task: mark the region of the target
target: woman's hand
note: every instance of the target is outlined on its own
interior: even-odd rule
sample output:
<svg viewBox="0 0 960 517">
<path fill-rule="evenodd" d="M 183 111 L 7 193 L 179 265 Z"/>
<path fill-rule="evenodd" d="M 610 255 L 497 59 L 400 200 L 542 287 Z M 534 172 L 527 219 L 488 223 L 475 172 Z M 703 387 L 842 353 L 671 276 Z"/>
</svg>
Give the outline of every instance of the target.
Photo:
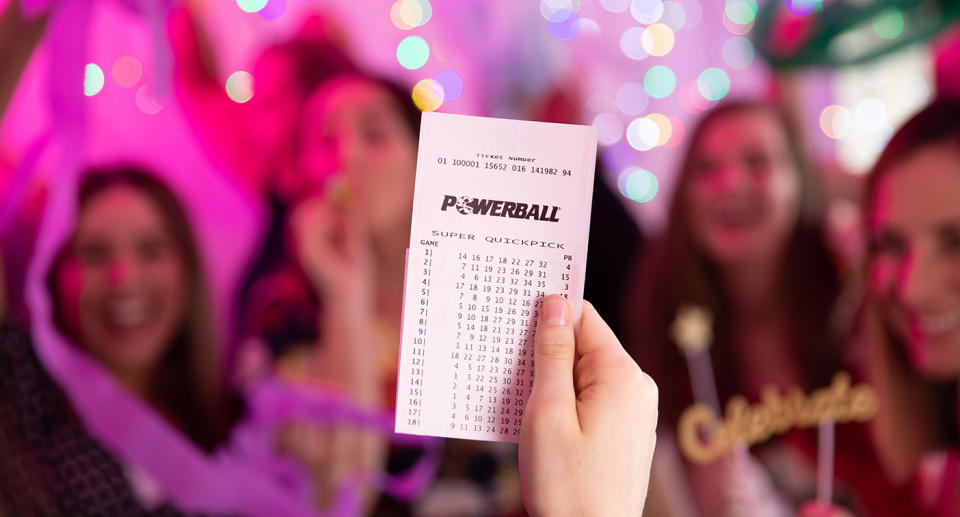
<svg viewBox="0 0 960 517">
<path fill-rule="evenodd" d="M 525 504 L 533 516 L 640 516 L 644 507 L 656 437 L 658 393 L 654 380 L 641 371 L 591 305 L 584 301 L 580 332 L 575 336 L 570 307 L 565 298 L 555 295 L 545 298 L 534 341 L 536 376 L 522 425 L 519 452 L 521 480 Z"/>
<path fill-rule="evenodd" d="M 328 196 L 316 195 L 301 201 L 292 211 L 289 223 L 297 260 L 322 299 L 337 300 L 336 305 L 361 311 L 364 316 L 372 310 L 373 300 L 374 269 L 370 239 L 364 230 L 362 215 L 349 207 L 343 208 L 335 206 L 334 199 Z"/>
</svg>

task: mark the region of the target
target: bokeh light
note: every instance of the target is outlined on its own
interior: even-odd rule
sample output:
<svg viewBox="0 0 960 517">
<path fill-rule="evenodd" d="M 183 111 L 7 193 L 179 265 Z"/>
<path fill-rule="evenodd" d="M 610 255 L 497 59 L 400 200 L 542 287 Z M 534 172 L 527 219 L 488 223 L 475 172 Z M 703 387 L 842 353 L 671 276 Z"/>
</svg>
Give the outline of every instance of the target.
<svg viewBox="0 0 960 517">
<path fill-rule="evenodd" d="M 444 95 L 444 102 L 452 102 L 459 98 L 463 89 L 463 80 L 459 73 L 453 70 L 448 69 L 439 71 L 433 79 L 442 87 Z"/>
<path fill-rule="evenodd" d="M 137 90 L 135 97 L 135 103 L 142 112 L 149 115 L 153 115 L 161 111 L 162 107 L 154 95 L 151 88 L 146 84 L 142 84 Z"/>
<path fill-rule="evenodd" d="M 683 29 L 686 22 L 686 14 L 682 5 L 674 0 L 669 0 L 663 3 L 663 14 L 661 17 L 660 22 L 666 25 L 675 32 Z"/>
<path fill-rule="evenodd" d="M 276 20 L 282 16 L 286 9 L 286 0 L 268 0 L 267 5 L 257 13 L 265 20 Z"/>
<path fill-rule="evenodd" d="M 598 23 L 594 20 L 590 18 L 581 17 L 579 20 L 579 28 L 581 33 L 591 35 L 600 35 L 602 31 Z"/>
<path fill-rule="evenodd" d="M 757 4 L 755 0 L 727 0 L 724 9 L 725 16 L 731 21 L 739 25 L 745 25 L 750 24 L 755 20 L 757 12 Z"/>
<path fill-rule="evenodd" d="M 247 102 L 254 96 L 254 77 L 248 72 L 243 70 L 234 72 L 228 76 L 225 86 L 226 92 L 229 98 L 235 102 L 243 104 Z"/>
<path fill-rule="evenodd" d="M 887 111 L 885 105 L 879 100 L 875 98 L 865 98 L 858 103 L 855 109 L 855 120 L 856 126 L 862 130 L 869 132 L 875 132 L 884 128 L 887 124 Z"/>
<path fill-rule="evenodd" d="M 625 11 L 630 8 L 631 0 L 599 0 L 603 8 L 612 13 L 621 13 Z"/>
<path fill-rule="evenodd" d="M 711 101 L 703 97 L 699 91 L 698 85 L 697 81 L 691 81 L 683 85 L 678 92 L 678 101 L 682 108 L 689 113 L 693 114 L 697 114 L 702 112 L 710 107 Z"/>
<path fill-rule="evenodd" d="M 684 28 L 687 29 L 694 29 L 698 27 L 702 20 L 703 14 L 703 9 L 698 0 L 691 0 L 684 3 L 685 15 L 686 20 Z"/>
<path fill-rule="evenodd" d="M 630 27 L 622 35 L 620 41 L 620 47 L 622 52 L 629 58 L 635 60 L 642 60 L 649 56 L 643 45 L 643 36 L 645 32 L 644 28 L 638 27 Z"/>
<path fill-rule="evenodd" d="M 237 0 L 237 4 L 240 9 L 246 12 L 251 13 L 255 13 L 265 8 L 267 4 L 267 0 Z"/>
<path fill-rule="evenodd" d="M 676 148 L 682 143 L 685 137 L 685 128 L 681 120 L 676 117 L 671 115 L 666 115 L 671 124 L 672 133 L 668 141 L 662 146 L 665 148 Z"/>
<path fill-rule="evenodd" d="M 571 13 L 566 19 L 559 21 L 552 21 L 548 23 L 548 30 L 553 37 L 562 41 L 567 41 L 576 37 L 580 30 L 580 22 L 579 18 L 575 13 Z"/>
<path fill-rule="evenodd" d="M 818 1 L 816 0 L 785 0 L 785 4 L 788 11 L 797 16 L 805 16 L 811 13 L 817 7 Z"/>
<path fill-rule="evenodd" d="M 843 106 L 835 105 L 830 105 L 823 109 L 819 118 L 819 124 L 821 129 L 826 136 L 832 139 L 840 139 L 846 136 L 852 128 L 853 124 L 853 120 L 849 110 Z"/>
<path fill-rule="evenodd" d="M 637 158 L 637 152 L 626 142 L 621 141 L 606 148 L 603 153 L 603 161 L 607 170 L 612 171 L 621 171 L 635 162 Z"/>
<path fill-rule="evenodd" d="M 892 8 L 882 12 L 873 20 L 872 24 L 873 28 L 877 35 L 884 39 L 894 39 L 900 36 L 904 29 L 904 19 L 899 9 Z"/>
<path fill-rule="evenodd" d="M 113 78 L 118 85 L 125 88 L 130 88 L 140 81 L 142 74 L 142 66 L 140 62 L 136 57 L 130 56 L 122 56 L 115 61 L 112 67 L 111 72 Z"/>
<path fill-rule="evenodd" d="M 623 135 L 624 128 L 622 123 L 616 115 L 609 113 L 603 113 L 596 116 L 591 124 L 598 129 L 598 142 L 602 145 L 607 146 L 612 145 L 620 141 Z"/>
<path fill-rule="evenodd" d="M 747 68 L 752 62 L 755 56 L 755 49 L 752 43 L 748 38 L 741 36 L 733 36 L 726 41 L 722 48 L 722 53 L 725 63 L 732 68 L 738 70 Z"/>
<path fill-rule="evenodd" d="M 646 109 L 649 101 L 649 97 L 642 84 L 634 82 L 626 82 L 618 90 L 616 96 L 616 103 L 619 110 L 626 115 L 638 115 Z"/>
<path fill-rule="evenodd" d="M 659 191 L 659 184 L 655 175 L 649 171 L 636 167 L 628 167 L 622 171 L 618 177 L 618 186 L 622 195 L 638 203 L 645 203 L 654 199 Z"/>
<path fill-rule="evenodd" d="M 917 108 L 925 104 L 929 101 L 931 94 L 930 85 L 925 77 L 917 74 L 910 74 L 899 78 L 900 88 L 899 90 L 902 94 L 905 105 Z"/>
<path fill-rule="evenodd" d="M 675 42 L 675 36 L 672 30 L 665 24 L 658 23 L 649 26 L 644 31 L 641 40 L 645 51 L 651 55 L 657 57 L 665 56 L 673 49 Z"/>
<path fill-rule="evenodd" d="M 396 28 L 403 30 L 409 30 L 426 24 L 430 19 L 432 15 L 432 6 L 428 0 L 397 0 L 391 5 L 390 14 L 391 21 Z"/>
<path fill-rule="evenodd" d="M 730 87 L 730 79 L 726 72 L 718 68 L 712 67 L 706 69 L 698 76 L 697 83 L 697 88 L 701 95 L 707 100 L 716 101 L 723 99 L 729 93 Z"/>
<path fill-rule="evenodd" d="M 560 22 L 568 18 L 576 12 L 579 6 L 574 6 L 572 0 L 540 0 L 540 13 L 547 22 Z"/>
<path fill-rule="evenodd" d="M 744 35 L 748 33 L 752 29 L 754 25 L 754 20 L 746 24 L 739 24 L 729 19 L 725 13 L 722 17 L 722 21 L 725 28 L 731 33 L 737 35 Z"/>
<path fill-rule="evenodd" d="M 642 24 L 649 25 L 658 22 L 663 14 L 664 10 L 662 0 L 632 0 L 630 6 L 631 14 L 636 21 Z"/>
<path fill-rule="evenodd" d="M 101 68 L 97 65 L 93 63 L 88 63 L 85 67 L 83 83 L 83 87 L 84 95 L 89 96 L 93 96 L 97 94 L 103 89 L 105 82 L 105 76 Z"/>
<path fill-rule="evenodd" d="M 676 78 L 674 72 L 669 68 L 663 65 L 656 65 L 648 70 L 644 77 L 644 88 L 649 96 L 654 98 L 661 99 L 670 95 L 676 87 Z"/>
<path fill-rule="evenodd" d="M 658 138 L 655 144 L 657 147 L 665 145 L 670 139 L 672 135 L 672 124 L 668 117 L 659 113 L 654 113 L 647 115 L 647 118 L 655 123 L 658 129 Z"/>
<path fill-rule="evenodd" d="M 423 79 L 414 86 L 412 93 L 412 97 L 413 101 L 418 108 L 424 111 L 435 111 L 441 107 L 444 101 L 444 90 L 440 83 L 432 79 Z"/>
<path fill-rule="evenodd" d="M 639 151 L 647 151 L 655 147 L 660 138 L 658 125 L 653 121 L 646 117 L 639 117 L 630 122 L 626 130 L 626 138 L 631 147 Z"/>
<path fill-rule="evenodd" d="M 409 70 L 415 70 L 420 68 L 426 63 L 429 58 L 430 52 L 429 46 L 425 40 L 418 36 L 408 36 L 399 43 L 396 53 L 397 59 L 400 65 Z"/>
</svg>

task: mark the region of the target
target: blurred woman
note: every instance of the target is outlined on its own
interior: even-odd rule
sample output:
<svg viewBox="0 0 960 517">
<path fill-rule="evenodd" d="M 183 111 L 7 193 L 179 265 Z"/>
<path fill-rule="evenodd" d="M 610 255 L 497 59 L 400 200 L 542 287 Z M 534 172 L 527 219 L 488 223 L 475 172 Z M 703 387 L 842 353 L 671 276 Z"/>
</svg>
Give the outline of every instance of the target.
<svg viewBox="0 0 960 517">
<path fill-rule="evenodd" d="M 869 245 L 867 265 L 868 294 L 863 315 L 863 337 L 870 346 L 873 381 L 880 394 L 881 406 L 874 428 L 878 451 L 892 480 L 913 486 L 924 508 L 915 515 L 956 516 L 960 510 L 960 434 L 958 430 L 958 381 L 960 377 L 960 100 L 937 100 L 909 121 L 895 134 L 878 160 L 868 180 L 866 199 L 866 228 Z"/>
<path fill-rule="evenodd" d="M 833 374 L 842 367 L 841 335 L 831 319 L 842 287 L 832 259 L 821 238 L 822 209 L 816 179 L 806 160 L 791 124 L 779 109 L 764 103 L 736 102 L 720 106 L 703 116 L 690 139 L 669 211 L 669 224 L 663 237 L 637 275 L 638 300 L 627 308 L 636 323 L 629 340 L 636 360 L 661 385 L 661 437 L 671 436 L 684 409 L 695 402 L 685 358 L 670 329 L 683 306 L 702 306 L 712 317 L 710 352 L 720 412 L 731 397 L 740 393 L 753 403 L 759 400 L 763 389 L 769 386 L 782 393 L 795 386 L 806 392 L 828 385 Z M 812 496 L 815 447 L 814 432 L 792 432 L 752 448 L 752 454 L 768 467 L 759 486 L 770 486 L 749 499 L 753 505 L 764 499 L 771 507 L 752 509 L 772 515 L 774 506 L 787 512 Z M 736 474 L 726 470 L 722 461 L 710 466 L 685 465 L 699 511 L 704 515 L 722 515 L 732 503 L 723 487 Z M 852 476 L 843 461 L 838 459 L 838 477 Z"/>
<path fill-rule="evenodd" d="M 80 210 L 73 236 L 53 267 L 49 286 L 54 299 L 56 324 L 64 334 L 107 368 L 127 389 L 149 402 L 195 442 L 208 450 L 225 438 L 227 422 L 225 391 L 217 360 L 208 299 L 199 256 L 185 215 L 173 194 L 156 178 L 134 169 L 88 173 L 83 179 L 78 198 Z"/>
<path fill-rule="evenodd" d="M 12 417 L 5 415 L 1 442 L 9 442 L 25 463 L 12 466 L 26 476 L 39 476 L 54 494 L 43 494 L 68 515 L 74 505 L 84 506 L 83 493 L 103 493 L 103 506 L 92 505 L 85 511 L 135 515 L 158 511 L 165 515 L 179 511 L 249 515 L 313 515 L 316 508 L 335 508 L 337 515 L 355 515 L 363 510 L 354 490 L 381 467 L 383 446 L 378 434 L 359 422 L 363 414 L 376 415 L 375 409 L 363 405 L 367 376 L 345 384 L 330 380 L 341 392 L 335 396 L 299 396 L 297 391 L 265 382 L 258 389 L 245 391 L 243 404 L 229 398 L 213 333 L 201 259 L 184 212 L 171 191 L 149 173 L 131 166 L 89 171 L 81 177 L 75 198 L 54 197 L 65 204 L 51 209 L 44 228 L 48 235 L 64 235 L 61 247 L 49 266 L 46 286 L 30 284 L 35 354 L 21 345 L 29 341 L 15 338 L 2 367 L 11 370 Z M 354 420 L 337 425 L 344 430 L 335 450 L 311 457 L 285 441 L 289 422 L 303 417 L 301 407 L 316 410 L 332 404 L 347 407 Z M 339 344 L 365 354 L 366 346 L 343 335 Z M 278 415 L 268 412 L 282 402 L 287 412 Z M 354 481 L 344 485 L 345 476 L 354 476 Z M 331 370 L 347 367 L 327 364 Z"/>
<path fill-rule="evenodd" d="M 305 194 L 287 215 L 286 246 L 265 250 L 247 289 L 243 357 L 274 355 L 281 377 L 302 379 L 312 359 L 309 351 L 314 345 L 325 350 L 333 332 L 351 331 L 357 340 L 371 343 L 378 351 L 362 358 L 362 367 L 371 368 L 380 385 L 376 400 L 387 409 L 395 406 L 405 257 L 409 241 L 420 116 L 407 89 L 371 76 L 348 73 L 325 83 L 308 99 L 296 143 L 297 190 Z M 448 441 L 437 481 L 415 511 L 423 515 L 504 515 L 522 511 L 514 447 L 465 441 Z M 394 449 L 390 457 L 390 470 L 400 470 L 420 456 L 422 449 Z M 387 498 L 377 510 L 377 515 L 407 515 L 414 511 L 409 505 Z M 356 375 L 346 370 L 330 374 Z"/>
</svg>

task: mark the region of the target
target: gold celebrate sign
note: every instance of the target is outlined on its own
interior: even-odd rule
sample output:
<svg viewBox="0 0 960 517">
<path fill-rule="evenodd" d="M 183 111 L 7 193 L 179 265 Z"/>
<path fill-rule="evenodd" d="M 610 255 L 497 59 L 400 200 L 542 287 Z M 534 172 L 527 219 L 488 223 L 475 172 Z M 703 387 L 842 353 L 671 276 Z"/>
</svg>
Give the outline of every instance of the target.
<svg viewBox="0 0 960 517">
<path fill-rule="evenodd" d="M 861 422 L 871 419 L 876 413 L 878 400 L 874 389 L 866 384 L 851 385 L 851 377 L 845 372 L 839 372 L 834 376 L 830 386 L 818 389 L 809 395 L 794 387 L 784 397 L 774 386 L 768 386 L 762 390 L 762 401 L 751 406 L 742 395 L 733 396 L 727 404 L 725 419 L 720 421 L 712 408 L 703 404 L 695 404 L 686 409 L 680 417 L 678 428 L 678 441 L 683 454 L 691 461 L 697 463 L 710 462 L 730 452 L 739 444 L 751 445 L 765 441 L 772 436 L 782 434 L 793 428 L 805 428 L 814 427 L 825 421 L 832 421 L 839 424 L 856 421 Z"/>
</svg>

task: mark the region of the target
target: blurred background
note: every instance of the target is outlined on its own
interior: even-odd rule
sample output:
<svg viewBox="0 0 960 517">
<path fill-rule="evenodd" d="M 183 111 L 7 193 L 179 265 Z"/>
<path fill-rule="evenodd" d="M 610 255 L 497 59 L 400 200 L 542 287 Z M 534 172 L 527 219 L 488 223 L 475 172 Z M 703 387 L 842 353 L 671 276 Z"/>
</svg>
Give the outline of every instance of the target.
<svg viewBox="0 0 960 517">
<path fill-rule="evenodd" d="M 246 393 L 247 411 L 260 399 L 244 391 L 269 373 L 295 384 L 327 375 L 310 369 L 300 352 L 315 353 L 334 331 L 343 331 L 338 294 L 362 286 L 377 294 L 366 327 L 380 348 L 365 351 L 376 386 L 361 385 L 358 375 L 333 382 L 353 396 L 393 410 L 403 254 L 411 183 L 418 110 L 597 126 L 600 138 L 586 292 L 637 358 L 654 357 L 662 379 L 687 378 L 686 364 L 657 355 L 675 348 L 666 325 L 646 324 L 662 311 L 668 323 L 688 301 L 714 311 L 721 401 L 738 392 L 756 400 L 767 380 L 780 387 L 821 388 L 838 367 L 862 380 L 864 352 L 847 333 L 860 307 L 865 237 L 861 225 L 865 178 L 897 129 L 934 98 L 960 95 L 960 0 L 0 0 L 0 229 L 8 316 L 38 336 L 56 315 L 45 312 L 44 288 L 57 300 L 51 270 L 77 236 L 71 232 L 77 180 L 93 164 L 147 164 L 182 203 L 211 298 L 213 325 L 231 391 Z M 523 515 L 513 446 L 454 441 L 407 443 L 385 430 L 375 466 L 393 474 L 414 471 L 416 479 L 376 485 L 386 496 L 366 508 L 373 515 Z M 672 452 L 672 433 L 662 432 L 651 495 L 655 515 L 698 515 L 686 498 L 693 492 L 701 515 L 788 515 L 814 496 L 816 430 L 758 451 L 766 478 L 751 459 L 724 461 L 705 474 Z M 763 184 L 755 198 L 734 200 L 703 216 L 676 186 L 726 159 L 707 136 L 690 143 L 701 120 L 762 112 L 770 107 L 792 125 L 752 119 L 750 137 L 772 132 L 789 139 L 757 161 L 729 135 L 740 165 L 762 169 L 792 157 L 797 178 L 811 173 L 823 202 L 814 218 Z M 867 494 L 923 493 L 930 486 L 956 488 L 957 455 L 939 459 L 933 475 L 920 468 L 910 482 L 882 476 L 868 443 L 865 430 L 836 438 L 850 447 L 839 468 L 847 483 L 837 499 L 857 515 L 902 515 L 901 508 Z M 334 138 L 325 124 L 346 110 L 384 100 L 404 128 L 390 127 L 407 146 L 384 161 L 372 150 L 367 170 L 346 158 L 323 155 Z M 307 245 L 311 230 L 357 214 L 343 207 L 364 194 L 385 205 L 382 221 L 364 221 L 370 256 L 347 256 L 346 264 L 376 263 L 347 286 L 336 281 L 353 278 Z M 763 314 L 733 330 L 724 322 L 769 304 L 737 306 L 737 289 L 718 279 L 770 250 L 779 279 L 764 284 L 777 313 Z M 711 482 L 741 476 L 774 480 L 717 514 L 698 474 Z M 285 427 L 285 447 L 308 459 L 328 436 Z M 303 194 L 319 192 L 344 212 L 324 220 L 322 210 L 298 218 Z M 747 246 L 696 218 L 711 216 L 734 228 L 757 228 L 758 248 Z M 803 350 L 794 354 L 756 354 L 736 344 L 745 334 L 750 347 L 771 338 Z M 72 371 L 41 346 L 41 358 L 61 389 L 70 393 Z M 952 408 L 948 444 L 956 451 L 956 374 L 936 400 Z M 674 426 L 679 408 L 695 398 L 687 391 L 661 406 L 661 426 Z M 123 441 L 94 424 L 94 409 L 78 409 L 94 436 L 115 448 Z M 664 267 L 673 248 L 706 264 L 701 270 Z M 645 293 L 653 278 L 678 280 L 676 291 Z M 143 459 L 134 452 L 111 450 L 131 464 Z M 780 204 L 792 207 L 788 223 L 778 220 Z M 960 496 L 945 511 L 928 515 L 956 515 Z M 343 74 L 365 78 L 344 88 Z M 349 252 L 348 238 L 332 247 Z M 165 473 L 144 468 L 162 482 Z"/>
</svg>

